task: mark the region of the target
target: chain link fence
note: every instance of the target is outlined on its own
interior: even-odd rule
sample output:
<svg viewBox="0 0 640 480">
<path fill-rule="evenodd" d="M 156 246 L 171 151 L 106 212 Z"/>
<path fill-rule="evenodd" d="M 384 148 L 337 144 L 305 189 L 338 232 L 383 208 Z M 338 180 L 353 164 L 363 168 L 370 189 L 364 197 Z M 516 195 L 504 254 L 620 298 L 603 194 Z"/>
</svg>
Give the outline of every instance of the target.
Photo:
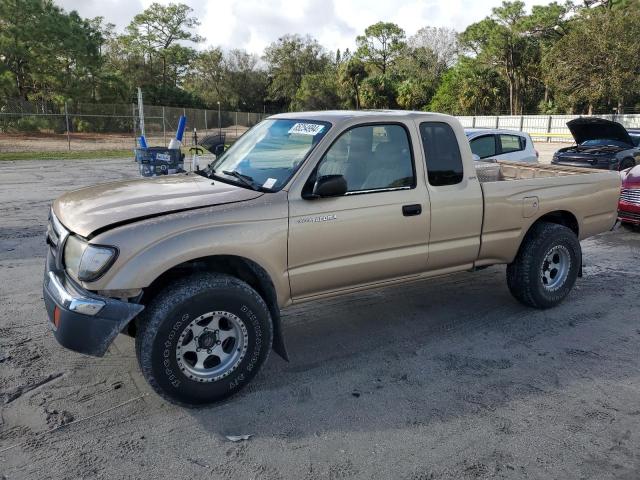
<svg viewBox="0 0 640 480">
<path fill-rule="evenodd" d="M 0 152 L 42 152 L 108 150 L 129 150 L 135 148 L 140 131 L 138 108 L 136 104 L 59 104 L 51 102 L 29 102 L 18 100 L 0 100 Z M 156 106 L 144 106 L 145 134 L 149 146 L 166 146 L 175 133 L 180 115 L 187 116 L 187 128 L 183 141 L 184 146 L 192 145 L 194 128 L 200 140 L 207 134 L 225 133 L 228 144 L 232 142 L 247 130 L 268 115 L 263 113 Z M 565 123 L 579 115 L 527 115 L 517 116 L 500 115 L 496 116 L 462 116 L 458 117 L 465 128 L 498 128 L 525 131 L 532 135 L 537 142 L 572 142 L 571 135 Z M 596 116 L 620 122 L 628 128 L 640 128 L 640 114 L 596 115 Z"/>
<path fill-rule="evenodd" d="M 137 140 L 141 133 L 138 106 L 134 104 L 57 104 L 50 102 L 29 102 L 12 100 L 0 102 L 0 152 L 41 152 L 107 150 L 126 150 L 135 148 Z M 224 133 L 228 142 L 232 142 L 248 129 L 266 117 L 266 113 L 244 112 L 159 106 L 144 106 L 145 135 L 149 146 L 166 146 L 174 136 L 180 115 L 187 116 L 187 127 L 183 140 L 185 146 L 193 145 L 195 128 L 199 139 L 209 134 Z"/>
</svg>

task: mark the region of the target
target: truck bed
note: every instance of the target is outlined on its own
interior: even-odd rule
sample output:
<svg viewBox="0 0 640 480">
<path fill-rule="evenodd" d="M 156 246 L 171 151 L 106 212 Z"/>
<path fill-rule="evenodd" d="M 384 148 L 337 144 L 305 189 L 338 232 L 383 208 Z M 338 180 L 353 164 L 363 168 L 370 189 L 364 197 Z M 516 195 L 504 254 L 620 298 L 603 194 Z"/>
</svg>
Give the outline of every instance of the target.
<svg viewBox="0 0 640 480">
<path fill-rule="evenodd" d="M 516 162 L 501 161 L 497 162 L 476 162 L 475 166 L 478 178 L 481 183 L 518 180 L 537 178 L 558 177 L 574 175 L 580 175 L 601 173 L 601 171 L 592 169 L 551 165 L 535 164 Z"/>
<path fill-rule="evenodd" d="M 483 192 L 484 210 L 479 258 L 476 265 L 511 262 L 515 256 L 522 239 L 534 221 L 548 213 L 555 212 L 575 221 L 578 237 L 582 239 L 611 228 L 616 220 L 616 211 L 621 181 L 618 172 L 583 168 L 500 161 L 476 166 L 477 175 Z"/>
</svg>

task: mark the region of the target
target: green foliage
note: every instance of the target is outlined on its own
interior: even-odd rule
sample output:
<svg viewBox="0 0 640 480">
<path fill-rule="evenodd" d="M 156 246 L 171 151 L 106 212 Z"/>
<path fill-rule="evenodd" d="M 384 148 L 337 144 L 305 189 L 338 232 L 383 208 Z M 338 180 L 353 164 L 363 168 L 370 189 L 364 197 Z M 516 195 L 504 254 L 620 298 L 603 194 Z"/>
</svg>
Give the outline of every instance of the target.
<svg viewBox="0 0 640 480">
<path fill-rule="evenodd" d="M 396 90 L 398 85 L 397 80 L 390 74 L 378 74 L 367 77 L 363 82 L 361 94 L 363 107 L 371 109 L 387 109 L 395 107 Z"/>
<path fill-rule="evenodd" d="M 506 106 L 507 86 L 496 71 L 484 65 L 477 59 L 466 57 L 461 57 L 456 65 L 444 74 L 442 81 L 429 106 L 429 110 L 447 113 L 454 115 L 461 115 L 472 114 L 476 115 L 489 114 L 496 114 L 502 112 Z"/>
<path fill-rule="evenodd" d="M 0 55 L 3 72 L 10 72 L 13 78 L 11 87 L 4 80 L 1 84 L 3 88 L 2 94 L 6 96 L 16 96 L 26 99 L 35 97 L 54 98 L 93 94 L 95 85 L 94 80 L 102 65 L 100 48 L 105 40 L 99 27 L 100 21 L 83 19 L 74 12 L 68 14 L 48 0 L 1 0 L 0 5 Z"/>
<path fill-rule="evenodd" d="M 428 105 L 436 90 L 442 75 L 446 68 L 436 52 L 425 46 L 419 46 L 408 50 L 398 61 L 395 70 L 399 80 L 397 87 L 397 94 L 396 103 L 402 108 L 412 110 L 418 110 Z"/>
<path fill-rule="evenodd" d="M 393 66 L 397 59 L 400 57 L 406 46 L 405 33 L 399 26 L 393 23 L 379 22 L 366 28 L 364 34 L 356 38 L 357 49 L 356 56 L 360 57 L 365 63 L 377 69 L 380 74 L 386 75 L 388 69 Z"/>
<path fill-rule="evenodd" d="M 199 25 L 199 21 L 192 15 L 192 9 L 186 5 L 171 3 L 165 6 L 153 2 L 149 7 L 135 17 L 127 27 L 127 34 L 116 39 L 117 44 L 114 48 L 118 50 L 123 57 L 119 67 L 128 72 L 129 89 L 133 95 L 136 87 L 142 87 L 146 90 L 151 90 L 154 100 L 170 104 L 176 101 L 181 102 L 188 101 L 189 96 L 178 92 L 191 65 L 199 55 L 192 47 L 185 46 L 185 42 L 198 43 L 203 39 L 191 31 Z"/>
<path fill-rule="evenodd" d="M 348 58 L 339 65 L 338 70 L 338 83 L 343 89 L 343 103 L 349 108 L 359 109 L 361 104 L 360 92 L 362 83 L 367 75 L 365 64 L 357 57 Z"/>
<path fill-rule="evenodd" d="M 583 11 L 581 17 L 575 21 L 569 33 L 562 38 L 550 49 L 543 62 L 547 79 L 554 92 L 560 107 L 570 111 L 578 110 L 589 113 L 595 110 L 610 112 L 614 108 L 622 112 L 625 104 L 634 104 L 640 100 L 640 19 L 640 10 L 636 8 L 625 9 L 598 9 Z"/>
<path fill-rule="evenodd" d="M 189 6 L 180 3 L 152 4 L 133 18 L 122 35 L 100 18 L 84 19 L 75 12 L 66 12 L 50 0 L 0 0 L 0 97 L 45 101 L 60 108 L 65 103 L 129 103 L 135 101 L 137 86 L 143 89 L 146 103 L 243 111 L 278 111 L 294 109 L 379 108 L 429 109 L 458 114 L 605 112 L 640 107 L 640 0 L 565 0 L 526 8 L 522 0 L 505 1 L 460 34 L 450 29 L 426 26 L 407 39 L 404 30 L 394 23 L 379 22 L 369 26 L 356 39 L 356 51 L 327 52 L 314 38 L 286 34 L 267 47 L 262 58 L 242 50 L 196 49 L 203 39 L 194 32 L 200 23 Z M 27 130 L 61 130 L 59 125 L 40 117 L 5 120 L 4 128 Z M 127 120 L 110 126 L 103 120 L 74 119 L 72 129 L 76 131 L 94 131 L 101 128 L 128 130 Z"/>
<path fill-rule="evenodd" d="M 292 107 L 293 110 L 326 110 L 334 108 L 340 104 L 340 98 L 337 77 L 331 69 L 324 72 L 309 74 L 303 76 L 300 86 L 296 92 Z"/>
<path fill-rule="evenodd" d="M 330 62 L 329 56 L 318 42 L 310 37 L 303 37 L 299 35 L 285 35 L 267 47 L 265 51 L 264 58 L 268 66 L 268 74 L 270 78 L 270 83 L 268 87 L 268 98 L 283 109 L 289 109 L 292 105 L 303 76 L 323 72 Z"/>
</svg>

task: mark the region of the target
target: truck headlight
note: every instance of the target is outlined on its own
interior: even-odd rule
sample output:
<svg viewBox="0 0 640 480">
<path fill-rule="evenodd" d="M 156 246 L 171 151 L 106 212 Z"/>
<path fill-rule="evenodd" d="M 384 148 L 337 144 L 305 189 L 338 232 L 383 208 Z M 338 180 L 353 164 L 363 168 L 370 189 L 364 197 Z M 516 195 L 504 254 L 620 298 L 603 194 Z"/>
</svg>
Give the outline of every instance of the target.
<svg viewBox="0 0 640 480">
<path fill-rule="evenodd" d="M 117 255 L 117 249 L 114 247 L 92 245 L 76 236 L 70 235 L 66 242 L 64 252 L 64 262 L 67 272 L 73 277 L 82 281 L 92 281 L 97 279 L 111 266 Z"/>
</svg>

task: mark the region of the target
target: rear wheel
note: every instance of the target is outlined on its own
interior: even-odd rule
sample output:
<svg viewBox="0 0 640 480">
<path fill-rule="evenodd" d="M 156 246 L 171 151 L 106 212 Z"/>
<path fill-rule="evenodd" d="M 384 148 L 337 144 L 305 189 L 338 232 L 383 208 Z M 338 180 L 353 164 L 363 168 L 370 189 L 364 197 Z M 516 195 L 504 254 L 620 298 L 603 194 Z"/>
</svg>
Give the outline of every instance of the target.
<svg viewBox="0 0 640 480">
<path fill-rule="evenodd" d="M 577 278 L 582 260 L 580 244 L 575 233 L 565 226 L 551 223 L 540 223 L 533 226 L 526 236 L 514 261 L 507 266 L 507 282 L 512 295 L 523 304 L 537 308 L 548 308 L 557 305 L 566 297 L 573 287 Z"/>
<path fill-rule="evenodd" d="M 167 287 L 154 298 L 140 316 L 136 341 L 136 352 L 143 375 L 155 391 L 172 402 L 185 405 L 194 405 L 210 403 L 221 400 L 237 392 L 252 379 L 267 358 L 271 348 L 273 334 L 269 310 L 260 295 L 247 284 L 231 276 L 215 274 L 199 274 L 181 280 Z"/>
</svg>

